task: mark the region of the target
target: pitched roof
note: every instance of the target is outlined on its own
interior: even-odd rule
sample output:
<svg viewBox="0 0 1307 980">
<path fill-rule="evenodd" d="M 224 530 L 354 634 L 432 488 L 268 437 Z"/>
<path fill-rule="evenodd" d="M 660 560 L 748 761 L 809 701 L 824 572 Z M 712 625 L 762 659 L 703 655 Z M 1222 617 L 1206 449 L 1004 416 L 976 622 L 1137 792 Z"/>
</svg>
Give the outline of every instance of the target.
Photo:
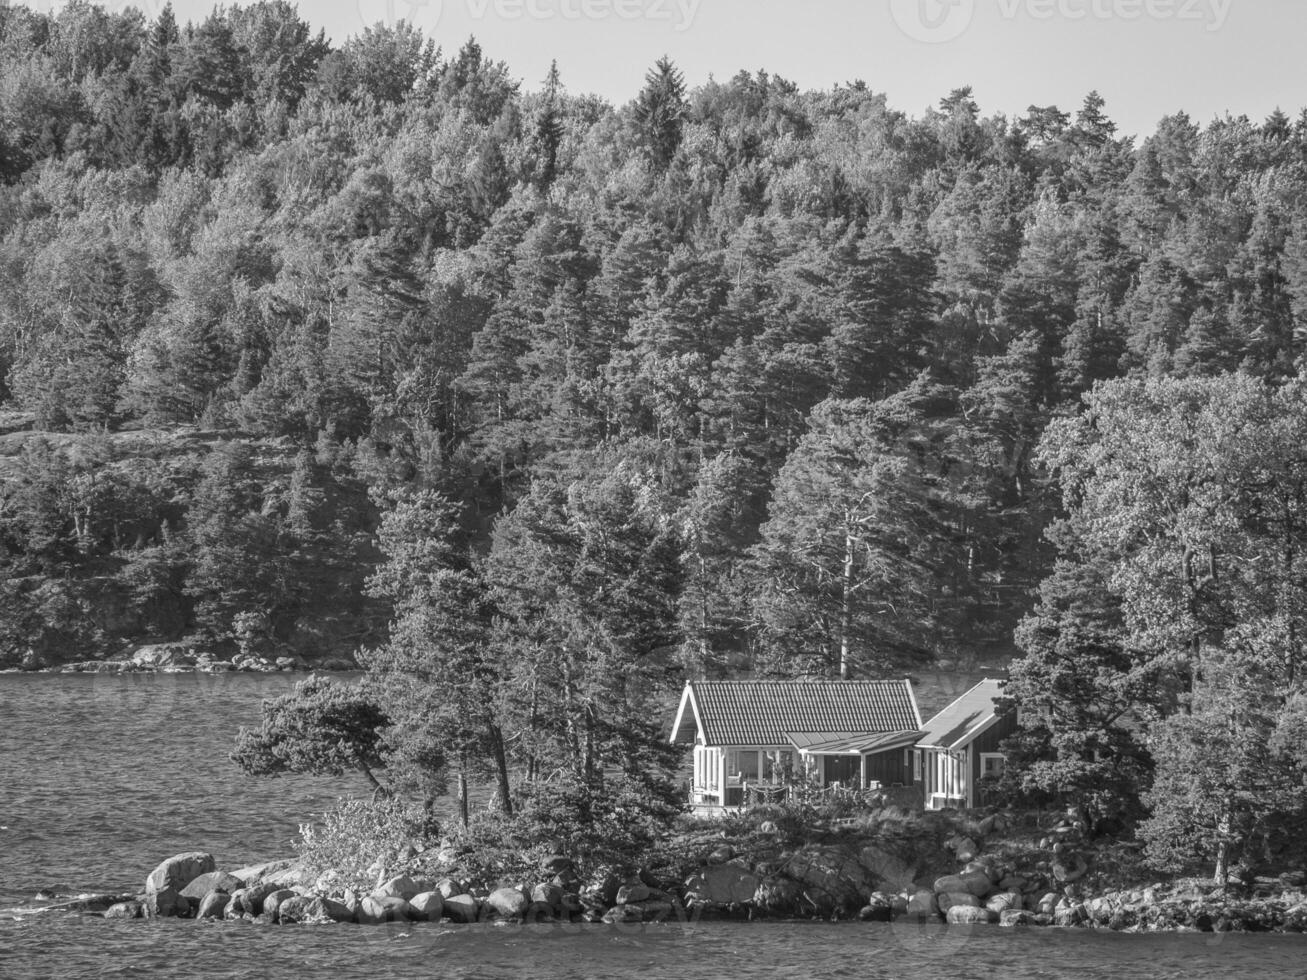
<svg viewBox="0 0 1307 980">
<path fill-rule="evenodd" d="M 698 681 L 687 684 L 672 734 L 672 742 L 692 742 L 697 728 L 707 745 L 779 746 L 791 744 L 791 734 L 806 733 L 861 735 L 914 732 L 920 730 L 920 719 L 909 680 L 885 680 L 873 681 Z"/>
<path fill-rule="evenodd" d="M 788 733 L 789 741 L 800 751 L 817 755 L 859 755 L 864 753 L 886 751 L 892 748 L 912 746 L 920 734 L 919 729 L 899 732 L 869 733 L 842 732 L 802 733 Z"/>
<path fill-rule="evenodd" d="M 916 745 L 926 748 L 956 749 L 969 742 L 997 721 L 998 717 L 995 700 L 1001 696 L 1003 681 L 986 678 L 942 710 L 925 724 L 923 733 Z"/>
</svg>

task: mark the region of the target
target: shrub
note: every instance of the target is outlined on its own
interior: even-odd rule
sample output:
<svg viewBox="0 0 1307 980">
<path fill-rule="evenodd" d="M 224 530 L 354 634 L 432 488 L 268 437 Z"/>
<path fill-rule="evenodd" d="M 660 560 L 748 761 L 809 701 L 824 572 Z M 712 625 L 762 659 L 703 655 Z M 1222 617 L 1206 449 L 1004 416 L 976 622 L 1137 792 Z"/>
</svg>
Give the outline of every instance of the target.
<svg viewBox="0 0 1307 980">
<path fill-rule="evenodd" d="M 412 872 L 418 865 L 434 828 L 428 813 L 421 807 L 392 798 L 379 800 L 341 800 L 336 807 L 324 814 L 320 824 L 301 824 L 297 850 L 307 870 L 317 878 L 327 874 L 334 890 L 353 889 L 359 892 L 369 892 L 378 884 L 393 876 Z"/>
</svg>

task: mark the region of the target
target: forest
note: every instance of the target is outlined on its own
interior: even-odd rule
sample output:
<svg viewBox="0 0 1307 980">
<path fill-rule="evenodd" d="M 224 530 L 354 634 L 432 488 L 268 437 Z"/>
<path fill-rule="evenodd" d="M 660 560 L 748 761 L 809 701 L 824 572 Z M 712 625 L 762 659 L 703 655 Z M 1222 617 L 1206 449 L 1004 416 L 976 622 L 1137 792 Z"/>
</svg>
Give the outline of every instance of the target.
<svg viewBox="0 0 1307 980">
<path fill-rule="evenodd" d="M 1081 791 L 1111 810 L 1136 804 L 1153 762 L 1137 731 L 1166 720 L 1163 750 L 1183 758 L 1207 730 L 1192 706 L 1204 685 L 1226 683 L 1265 708 L 1241 662 L 1265 666 L 1258 682 L 1284 708 L 1297 688 L 1305 482 L 1295 453 L 1307 319 L 1307 114 L 1195 121 L 1178 111 L 1141 139 L 1119 134 L 1097 92 L 1073 110 L 1033 105 L 1019 118 L 985 114 L 966 86 L 912 118 L 861 80 L 813 92 L 760 70 L 692 87 L 665 57 L 624 106 L 567 90 L 565 65 L 525 84 L 471 39 L 447 50 L 408 26 L 375 25 L 335 47 L 281 0 L 217 9 L 200 24 L 70 0 L 55 15 L 0 4 L 0 667 L 106 655 L 147 636 L 259 651 L 345 634 L 412 738 L 369 747 L 398 772 L 443 773 L 433 742 L 476 756 L 506 789 L 512 772 L 534 778 L 562 760 L 583 778 L 613 766 L 645 773 L 661 700 L 688 675 L 879 676 L 939 665 L 1015 661 L 1013 693 L 1062 723 L 1035 739 L 1021 792 Z M 1208 820 L 1222 841 L 1233 836 L 1234 802 Z M 1259 746 L 1293 720 L 1267 707 Z"/>
</svg>

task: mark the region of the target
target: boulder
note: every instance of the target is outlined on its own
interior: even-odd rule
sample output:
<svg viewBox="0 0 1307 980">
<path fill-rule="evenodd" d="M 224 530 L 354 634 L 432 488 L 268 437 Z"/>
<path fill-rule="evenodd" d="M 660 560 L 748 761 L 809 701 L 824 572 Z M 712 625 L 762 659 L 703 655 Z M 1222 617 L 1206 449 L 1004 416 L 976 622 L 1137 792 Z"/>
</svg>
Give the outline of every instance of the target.
<svg viewBox="0 0 1307 980">
<path fill-rule="evenodd" d="M 862 907 L 875 887 L 875 882 L 854 853 L 842 847 L 810 846 L 801 850 L 792 857 L 785 868 L 786 875 L 801 883 L 808 898 L 822 914 L 843 910 L 855 912 Z"/>
<path fill-rule="evenodd" d="M 409 903 L 412 917 L 418 921 L 439 921 L 443 914 L 444 900 L 439 892 L 429 891 L 415 896 Z"/>
<path fill-rule="evenodd" d="M 264 898 L 263 907 L 263 913 L 269 916 L 275 923 L 278 919 L 279 906 L 287 899 L 295 897 L 297 893 L 289 889 L 279 889 L 273 891 Z"/>
<path fill-rule="evenodd" d="M 424 890 L 421 886 L 408 876 L 398 876 L 387 881 L 378 887 L 371 893 L 373 897 L 378 898 L 397 897 L 407 902 Z"/>
<path fill-rule="evenodd" d="M 937 879 L 934 884 L 935 892 L 940 893 L 968 893 L 980 899 L 986 898 L 993 890 L 993 883 L 988 874 L 982 870 L 969 870 L 956 875 L 949 875 Z"/>
<path fill-rule="evenodd" d="M 999 922 L 1000 926 L 1007 928 L 1019 928 L 1033 926 L 1039 924 L 1039 917 L 1031 912 L 1014 909 L 1001 912 Z"/>
<path fill-rule="evenodd" d="M 479 904 L 475 898 L 468 894 L 462 894 L 449 897 L 444 899 L 443 908 L 443 914 L 454 922 L 459 923 L 472 923 L 477 921 L 479 910 Z"/>
<path fill-rule="evenodd" d="M 1054 913 L 1054 924 L 1060 927 L 1071 927 L 1078 926 L 1087 920 L 1087 914 L 1083 906 L 1078 904 L 1073 905 L 1061 904 L 1056 909 Z"/>
<path fill-rule="evenodd" d="M 492 892 L 486 900 L 486 905 L 489 911 L 494 917 L 506 920 L 523 918 L 530 904 L 530 899 L 520 889 L 512 888 L 499 888 Z"/>
<path fill-rule="evenodd" d="M 615 903 L 620 905 L 641 903 L 649 900 L 652 896 L 652 890 L 645 884 L 638 882 L 624 885 L 618 890 Z"/>
<path fill-rule="evenodd" d="M 987 909 L 959 905 L 949 909 L 946 916 L 947 921 L 951 924 L 956 925 L 995 924 L 999 922 L 999 915 Z"/>
<path fill-rule="evenodd" d="M 192 649 L 180 644 L 155 644 L 142 646 L 136 649 L 132 655 L 131 662 L 139 668 L 154 669 L 170 667 L 194 667 L 198 658 Z"/>
<path fill-rule="evenodd" d="M 299 861 L 289 862 L 285 867 L 262 878 L 260 884 L 272 886 L 273 890 L 284 888 L 309 887 L 313 885 L 315 878 Z"/>
<path fill-rule="evenodd" d="M 872 894 L 867 905 L 860 910 L 859 917 L 860 921 L 879 922 L 891 922 L 893 917 L 893 905 L 890 897 L 882 893 L 878 892 Z"/>
<path fill-rule="evenodd" d="M 668 897 L 656 896 L 639 903 L 631 903 L 632 906 L 637 907 L 641 910 L 641 921 L 648 922 L 662 922 L 672 917 L 677 910 L 677 904 Z"/>
<path fill-rule="evenodd" d="M 379 924 L 391 922 L 407 921 L 415 917 L 408 901 L 396 895 L 378 896 L 374 894 L 362 899 L 357 913 L 359 922 L 363 924 Z"/>
<path fill-rule="evenodd" d="M 351 921 L 350 910 L 338 902 L 319 896 L 296 896 L 281 901 L 277 907 L 277 920 L 284 925 L 291 924 L 314 924 Z"/>
<path fill-rule="evenodd" d="M 264 912 L 264 906 L 267 896 L 279 889 L 272 885 L 267 883 L 260 884 L 238 889 L 231 893 L 231 906 L 228 917 L 236 917 L 246 914 L 256 916 Z"/>
<path fill-rule="evenodd" d="M 643 921 L 643 909 L 638 905 L 617 905 L 602 916 L 602 922 L 612 924 L 638 923 Z"/>
<path fill-rule="evenodd" d="M 463 882 L 447 877 L 438 880 L 435 885 L 434 890 L 440 893 L 442 897 L 446 901 L 455 896 L 467 893 L 467 887 Z"/>
<path fill-rule="evenodd" d="M 144 908 L 141 902 L 130 901 L 117 903 L 108 908 L 104 913 L 105 919 L 135 919 L 143 917 Z"/>
<path fill-rule="evenodd" d="M 196 915 L 196 919 L 222 918 L 231 902 L 231 896 L 228 892 L 219 890 L 212 890 L 201 899 Z"/>
<path fill-rule="evenodd" d="M 938 905 L 941 912 L 946 913 L 957 907 L 964 907 L 977 908 L 982 907 L 982 901 L 975 896 L 966 892 L 942 892 L 937 895 Z"/>
<path fill-rule="evenodd" d="M 736 862 L 706 867 L 685 882 L 687 899 L 702 903 L 721 906 L 742 905 L 752 902 L 759 885 L 759 878 L 746 867 Z"/>
<path fill-rule="evenodd" d="M 245 887 L 245 882 L 238 878 L 225 872 L 216 871 L 199 876 L 182 889 L 181 893 L 184 897 L 197 901 L 201 901 L 210 893 L 216 891 L 222 891 L 230 894 Z"/>
<path fill-rule="evenodd" d="M 289 858 L 275 861 L 264 862 L 235 869 L 230 872 L 231 876 L 240 880 L 243 886 L 255 885 L 291 867 L 295 862 Z"/>
<path fill-rule="evenodd" d="M 176 855 L 160 863 L 148 877 L 145 885 L 146 908 L 150 914 L 164 917 L 190 914 L 190 901 L 182 896 L 182 891 L 198 877 L 215 871 L 215 862 L 211 853 L 191 852 Z"/>
<path fill-rule="evenodd" d="M 936 892 L 928 889 L 919 890 L 909 899 L 906 914 L 910 917 L 920 920 L 935 917 L 941 913 Z"/>
<path fill-rule="evenodd" d="M 1022 910 L 1023 902 L 1020 892 L 999 892 L 990 897 L 985 904 L 985 907 L 1001 915 L 1006 912 L 1014 910 Z"/>
<path fill-rule="evenodd" d="M 563 889 L 553 884 L 537 884 L 533 889 L 531 895 L 531 902 L 533 906 L 543 906 L 552 915 L 556 916 L 564 912 L 565 893 Z"/>
<path fill-rule="evenodd" d="M 1035 907 L 1039 914 L 1047 915 L 1051 915 L 1055 912 L 1060 900 L 1059 894 L 1055 892 L 1047 892 L 1041 896 L 1035 904 Z"/>
<path fill-rule="evenodd" d="M 1052 870 L 1055 880 L 1062 884 L 1074 883 L 1083 878 L 1087 872 L 1088 866 L 1084 856 L 1076 852 L 1067 851 L 1056 855 L 1052 863 Z"/>
</svg>

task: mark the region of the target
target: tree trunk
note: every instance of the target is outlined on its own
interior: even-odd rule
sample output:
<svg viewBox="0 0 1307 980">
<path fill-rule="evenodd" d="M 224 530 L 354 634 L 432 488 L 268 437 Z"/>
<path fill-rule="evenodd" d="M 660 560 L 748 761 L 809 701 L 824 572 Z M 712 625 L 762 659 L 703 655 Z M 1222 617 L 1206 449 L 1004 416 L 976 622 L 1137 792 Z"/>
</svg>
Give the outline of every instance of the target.
<svg viewBox="0 0 1307 980">
<path fill-rule="evenodd" d="M 469 813 L 468 787 L 466 759 L 466 753 L 462 752 L 460 758 L 458 776 L 459 807 L 462 826 L 466 829 L 469 825 L 470 820 Z"/>
<path fill-rule="evenodd" d="M 488 727 L 488 732 L 493 759 L 495 765 L 500 801 L 504 815 L 511 818 L 514 812 L 511 796 L 510 778 L 502 731 L 497 725 L 490 723 Z"/>
<path fill-rule="evenodd" d="M 1230 870 L 1229 838 L 1231 829 L 1231 819 L 1228 803 L 1218 822 L 1217 829 L 1219 837 L 1216 854 L 1216 863 L 1214 877 L 1215 884 L 1223 888 L 1228 885 Z"/>
<path fill-rule="evenodd" d="M 846 528 L 845 543 L 846 549 L 844 558 L 840 618 L 840 640 L 839 675 L 841 680 L 847 680 L 849 676 L 850 638 L 852 611 L 853 574 L 854 570 L 854 538 Z"/>
</svg>

